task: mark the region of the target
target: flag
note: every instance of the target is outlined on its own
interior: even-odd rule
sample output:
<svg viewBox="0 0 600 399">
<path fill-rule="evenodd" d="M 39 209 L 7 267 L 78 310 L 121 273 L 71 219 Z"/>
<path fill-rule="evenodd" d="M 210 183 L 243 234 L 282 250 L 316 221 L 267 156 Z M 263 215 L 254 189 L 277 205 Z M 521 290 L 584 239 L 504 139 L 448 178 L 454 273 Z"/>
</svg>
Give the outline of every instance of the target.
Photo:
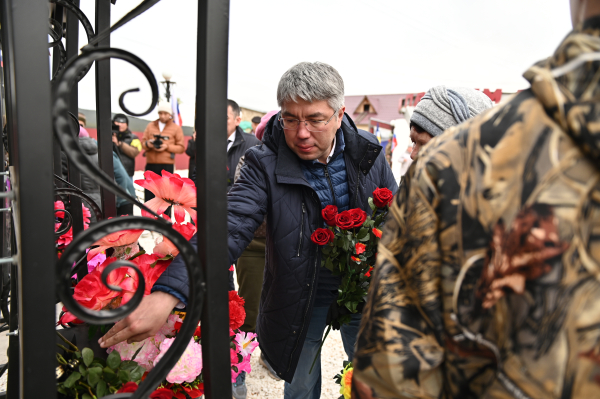
<svg viewBox="0 0 600 399">
<path fill-rule="evenodd" d="M 397 140 L 395 132 L 395 128 L 394 131 L 392 138 L 391 149 L 392 153 L 397 145 Z"/>
<path fill-rule="evenodd" d="M 170 100 L 171 104 L 173 118 L 173 122 L 179 125 L 180 126 L 182 126 L 182 120 L 179 109 L 177 98 L 173 89 L 174 87 L 171 90 L 171 96 Z"/>
<path fill-rule="evenodd" d="M 381 142 L 381 138 L 382 140 L 379 126 L 379 123 L 377 123 L 375 134 L 377 139 L 380 144 Z"/>
</svg>

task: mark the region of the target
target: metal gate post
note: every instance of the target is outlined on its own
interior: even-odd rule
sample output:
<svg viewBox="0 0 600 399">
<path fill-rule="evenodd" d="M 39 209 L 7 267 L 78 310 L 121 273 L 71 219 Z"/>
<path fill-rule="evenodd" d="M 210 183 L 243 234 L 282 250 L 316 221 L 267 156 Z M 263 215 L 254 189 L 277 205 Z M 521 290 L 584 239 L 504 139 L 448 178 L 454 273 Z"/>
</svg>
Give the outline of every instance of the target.
<svg viewBox="0 0 600 399">
<path fill-rule="evenodd" d="M 69 60 L 77 56 L 79 52 L 79 21 L 73 12 L 66 10 L 67 16 L 66 45 L 67 60 Z M 83 231 L 83 223 L 82 202 L 80 198 L 75 196 L 69 196 L 70 210 L 73 220 L 72 226 L 74 238 Z M 69 161 L 69 182 L 77 187 L 81 187 L 81 175 L 79 170 Z M 71 90 L 70 107 L 70 112 L 77 117 L 78 113 L 78 84 L 76 83 Z M 79 7 L 79 0 L 70 0 L 77 7 Z"/>
<path fill-rule="evenodd" d="M 14 95 L 6 109 L 13 119 L 10 134 L 13 141 L 11 154 L 13 191 L 15 195 L 13 205 L 18 261 L 19 348 L 20 366 L 18 370 L 20 398 L 42 397 L 47 398 L 56 398 L 55 357 L 54 346 L 55 342 L 55 284 L 53 263 L 56 256 L 54 247 L 53 182 L 51 105 L 50 94 L 48 44 L 48 3 L 37 0 L 5 0 L 7 6 L 2 11 L 11 13 L 3 17 L 12 20 L 11 25 L 6 33 L 9 37 L 11 53 L 10 67 L 14 78 Z M 18 371 L 11 367 L 11 373 Z"/>
<path fill-rule="evenodd" d="M 197 148 L 196 164 L 197 170 L 198 251 L 206 278 L 206 296 L 202 317 L 202 333 L 209 345 L 203 345 L 203 354 L 205 393 L 207 399 L 219 399 L 231 397 L 231 377 L 229 353 L 228 314 L 228 253 L 227 249 L 226 150 L 227 75 L 228 57 L 229 0 L 199 0 L 198 7 L 196 112 Z"/>
<path fill-rule="evenodd" d="M 96 111 L 99 167 L 112 179 L 114 179 L 113 158 L 112 157 L 113 148 L 111 132 L 111 103 L 110 70 L 110 59 L 95 62 L 96 74 Z M 98 35 L 110 26 L 110 12 L 111 2 L 106 0 L 96 0 L 95 19 L 95 31 Z M 105 218 L 116 216 L 116 199 L 114 194 L 105 188 L 101 188 L 101 206 L 103 210 Z M 98 47 L 110 47 L 110 35 L 98 43 Z"/>
</svg>

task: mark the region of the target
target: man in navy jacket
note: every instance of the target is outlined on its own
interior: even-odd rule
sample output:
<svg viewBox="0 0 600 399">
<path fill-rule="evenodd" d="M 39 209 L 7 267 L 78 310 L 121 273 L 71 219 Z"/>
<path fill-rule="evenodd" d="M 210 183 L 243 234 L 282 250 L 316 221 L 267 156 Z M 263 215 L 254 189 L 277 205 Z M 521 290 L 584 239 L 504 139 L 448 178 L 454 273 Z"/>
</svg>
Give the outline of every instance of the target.
<svg viewBox="0 0 600 399">
<path fill-rule="evenodd" d="M 231 264 L 239 257 L 251 240 L 256 229 L 267 214 L 266 261 L 257 330 L 261 350 L 279 377 L 285 380 L 285 398 L 319 398 L 321 384 L 320 361 L 312 373 L 308 372 L 325 330 L 328 309 L 335 301 L 340 280 L 320 265 L 321 250 L 309 239 L 313 231 L 325 225 L 320 212 L 327 205 L 337 205 L 340 211 L 358 207 L 371 214 L 368 199 L 376 188 L 386 187 L 395 193 L 397 186 L 381 147 L 373 135 L 359 130 L 345 113 L 343 80 L 335 69 L 326 64 L 304 62 L 294 66 L 283 75 L 279 83 L 277 96 L 281 112 L 271 118 L 266 128 L 262 144 L 247 150 L 241 174 L 228 195 L 228 247 Z M 141 340 L 157 332 L 166 317 L 176 304 L 187 300 L 188 285 L 185 267 L 180 259 L 175 259 L 153 287 L 153 294 L 145 298 L 141 306 L 103 338 L 102 346 L 106 347 L 124 339 Z M 348 358 L 352 359 L 360 317 L 357 313 L 350 324 L 342 327 L 342 337 Z"/>
</svg>

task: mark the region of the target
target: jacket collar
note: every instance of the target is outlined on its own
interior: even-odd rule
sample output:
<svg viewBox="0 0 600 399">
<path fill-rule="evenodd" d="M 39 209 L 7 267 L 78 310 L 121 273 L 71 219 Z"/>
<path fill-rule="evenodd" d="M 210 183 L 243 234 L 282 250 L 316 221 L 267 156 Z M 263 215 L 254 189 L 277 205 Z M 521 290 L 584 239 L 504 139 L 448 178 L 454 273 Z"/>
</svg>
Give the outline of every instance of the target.
<svg viewBox="0 0 600 399">
<path fill-rule="evenodd" d="M 235 136 L 235 138 L 230 148 L 230 150 L 235 147 L 239 145 L 244 142 L 245 142 L 245 138 L 243 136 L 243 131 L 238 125 L 236 128 L 236 131 L 234 132 Z"/>
<path fill-rule="evenodd" d="M 280 112 L 270 119 L 265 129 L 265 134 L 263 141 L 267 146 L 277 154 L 277 162 L 275 172 L 278 183 L 291 183 L 295 184 L 302 183 L 309 185 L 304 176 L 301 167 L 300 159 L 287 145 L 283 131 L 276 121 L 280 118 Z M 382 147 L 370 141 L 359 134 L 355 124 L 347 114 L 344 114 L 341 126 L 345 147 L 344 151 L 348 159 L 352 164 L 354 168 L 358 168 L 362 173 L 366 175 L 372 167 L 377 156 Z"/>
</svg>

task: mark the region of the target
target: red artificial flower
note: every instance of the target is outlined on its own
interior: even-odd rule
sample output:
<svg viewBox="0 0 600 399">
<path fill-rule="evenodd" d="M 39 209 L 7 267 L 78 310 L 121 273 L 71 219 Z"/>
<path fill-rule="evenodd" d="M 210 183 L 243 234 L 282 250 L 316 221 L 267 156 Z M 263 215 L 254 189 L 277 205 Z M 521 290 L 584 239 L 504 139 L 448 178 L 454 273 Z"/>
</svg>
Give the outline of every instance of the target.
<svg viewBox="0 0 600 399">
<path fill-rule="evenodd" d="M 244 307 L 245 303 L 244 299 L 239 296 L 236 291 L 229 291 L 229 318 L 230 320 L 229 324 L 231 329 L 236 330 L 242 326 L 244 322 L 246 317 L 246 313 Z"/>
<path fill-rule="evenodd" d="M 356 243 L 355 246 L 355 250 L 357 255 L 359 255 L 365 252 L 366 246 L 365 244 L 361 243 Z"/>
<path fill-rule="evenodd" d="M 354 226 L 354 220 L 350 212 L 348 211 L 344 211 L 336 215 L 336 224 L 340 229 L 344 230 L 348 230 L 353 228 Z"/>
<path fill-rule="evenodd" d="M 376 228 L 373 228 L 372 231 L 374 235 L 378 238 L 381 238 L 382 236 L 382 231 Z"/>
<path fill-rule="evenodd" d="M 318 245 L 326 245 L 334 240 L 334 233 L 330 230 L 326 228 L 318 228 L 312 233 L 311 237 L 311 241 Z"/>
<path fill-rule="evenodd" d="M 119 393 L 131 393 L 136 391 L 138 387 L 138 384 L 130 381 L 131 382 L 127 382 L 116 392 Z"/>
<path fill-rule="evenodd" d="M 233 366 L 239 363 L 238 353 L 236 349 L 230 348 L 230 361 L 232 366 Z"/>
<path fill-rule="evenodd" d="M 195 331 L 193 335 L 194 336 L 200 338 L 201 338 L 201 326 L 198 326 Z"/>
<path fill-rule="evenodd" d="M 91 215 L 91 213 L 89 209 L 83 204 L 82 205 L 82 210 L 84 226 L 84 230 L 88 228 L 89 226 Z"/>
<path fill-rule="evenodd" d="M 373 267 L 372 265 L 366 273 L 365 272 L 365 277 L 371 277 L 371 273 L 373 269 Z"/>
<path fill-rule="evenodd" d="M 351 256 L 351 259 L 358 264 L 362 263 L 361 262 L 361 260 L 357 257 Z"/>
<path fill-rule="evenodd" d="M 229 269 L 229 271 L 234 271 L 235 269 L 234 270 L 234 265 L 232 264 Z"/>
<path fill-rule="evenodd" d="M 160 388 L 151 393 L 150 396 L 151 399 L 172 399 L 174 395 L 174 394 L 170 389 L 166 388 Z"/>
<path fill-rule="evenodd" d="M 181 224 L 185 219 L 185 210 L 189 213 L 193 221 L 196 222 L 196 210 L 192 209 L 196 207 L 196 188 L 194 182 L 190 179 L 181 177 L 177 174 L 172 174 L 164 170 L 161 176 L 151 171 L 146 171 L 144 174 L 145 179 L 135 181 L 135 183 L 152 192 L 156 197 L 145 203 L 146 206 L 158 214 L 162 214 L 169 206 L 173 206 L 175 221 Z M 143 216 L 150 216 L 147 212 L 142 211 Z"/>
<path fill-rule="evenodd" d="M 160 276 L 172 261 L 170 260 L 164 261 L 160 261 L 157 255 L 151 254 L 143 254 L 131 260 L 140 270 L 143 274 L 145 279 L 145 291 L 144 295 L 149 295 L 153 286 Z M 133 270 L 131 275 L 135 281 L 135 288 L 137 288 L 137 276 Z"/>
<path fill-rule="evenodd" d="M 373 191 L 373 201 L 375 205 L 379 208 L 383 208 L 387 206 L 392 202 L 393 198 L 393 194 L 389 189 L 385 188 L 378 188 Z"/>
<path fill-rule="evenodd" d="M 181 327 L 183 323 L 179 321 L 176 321 L 174 324 L 174 328 L 175 332 L 179 332 Z"/>
<path fill-rule="evenodd" d="M 179 254 L 179 249 L 169 240 L 165 237 L 163 237 L 163 241 L 154 247 L 153 253 L 157 255 L 162 258 L 168 255 L 175 257 Z M 170 226 L 184 236 L 188 242 L 196 232 L 196 227 L 191 223 L 182 224 L 176 223 Z"/>
<path fill-rule="evenodd" d="M 336 217 L 338 213 L 338 209 L 337 206 L 331 205 L 327 205 L 322 211 L 322 216 L 327 225 L 331 226 L 335 226 L 336 224 Z"/>
<path fill-rule="evenodd" d="M 365 221 L 367 217 L 367 216 L 366 212 L 359 208 L 355 208 L 348 211 L 350 214 L 352 218 L 353 222 L 353 228 L 357 228 L 362 227 L 362 226 Z"/>
<path fill-rule="evenodd" d="M 186 388 L 187 395 L 188 394 L 192 399 L 201 397 L 204 393 L 204 387 L 203 383 L 199 383 L 197 388 L 193 388 L 188 391 Z"/>
</svg>

